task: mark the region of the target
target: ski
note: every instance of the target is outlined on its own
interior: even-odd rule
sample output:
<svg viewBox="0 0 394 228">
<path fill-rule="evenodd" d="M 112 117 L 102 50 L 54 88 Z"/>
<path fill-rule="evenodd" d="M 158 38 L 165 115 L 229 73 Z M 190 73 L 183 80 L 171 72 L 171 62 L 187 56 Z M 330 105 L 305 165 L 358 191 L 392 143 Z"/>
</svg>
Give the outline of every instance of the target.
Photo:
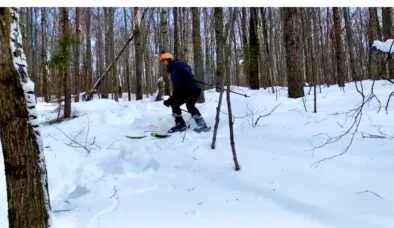
<svg viewBox="0 0 394 228">
<path fill-rule="evenodd" d="M 152 132 L 151 131 L 150 136 L 157 138 L 166 138 L 170 136 L 170 134 L 166 134 L 158 132 Z M 127 137 L 125 138 L 132 139 L 140 139 L 148 137 L 147 135 L 137 136 L 132 136 L 128 135 L 124 137 Z"/>
</svg>

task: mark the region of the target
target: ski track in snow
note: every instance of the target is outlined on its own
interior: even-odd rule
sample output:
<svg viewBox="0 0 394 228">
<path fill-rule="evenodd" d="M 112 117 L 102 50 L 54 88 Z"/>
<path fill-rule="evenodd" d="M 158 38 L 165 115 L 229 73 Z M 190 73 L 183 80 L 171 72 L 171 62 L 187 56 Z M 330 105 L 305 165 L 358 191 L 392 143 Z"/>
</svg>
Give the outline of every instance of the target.
<svg viewBox="0 0 394 228">
<path fill-rule="evenodd" d="M 107 208 L 92 216 L 92 217 L 89 222 L 87 226 L 89 228 L 95 228 L 100 227 L 100 226 L 98 222 L 99 218 L 114 211 L 117 207 L 119 205 L 119 201 L 117 196 L 113 196 L 111 205 Z"/>
</svg>

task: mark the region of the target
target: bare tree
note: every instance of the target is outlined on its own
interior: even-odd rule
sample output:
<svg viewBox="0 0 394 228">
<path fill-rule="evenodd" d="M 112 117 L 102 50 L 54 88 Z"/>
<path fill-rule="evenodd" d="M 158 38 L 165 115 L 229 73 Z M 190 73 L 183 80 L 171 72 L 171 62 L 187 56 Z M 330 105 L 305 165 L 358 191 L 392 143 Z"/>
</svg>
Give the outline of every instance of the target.
<svg viewBox="0 0 394 228">
<path fill-rule="evenodd" d="M 160 28 L 161 38 L 162 36 L 161 43 L 161 49 L 168 53 L 169 49 L 168 32 L 168 8 L 162 8 L 161 11 L 161 16 L 160 20 L 161 20 Z M 167 75 L 167 71 L 166 73 L 163 68 L 160 68 L 160 74 L 164 81 L 164 95 L 170 95 L 171 91 L 170 90 L 170 84 L 169 79 Z"/>
<path fill-rule="evenodd" d="M 383 32 L 383 36 L 385 40 L 390 39 L 394 39 L 394 25 L 393 12 L 392 7 L 383 7 L 382 10 Z M 394 62 L 392 61 L 391 60 L 388 64 L 387 63 L 388 67 L 389 78 L 392 79 L 394 78 Z"/>
<path fill-rule="evenodd" d="M 298 13 L 296 8 L 281 8 L 282 13 L 284 22 L 284 37 L 286 56 L 286 63 L 288 86 L 288 93 L 290 98 L 298 98 L 304 96 L 303 83 L 303 78 L 302 73 L 300 69 L 299 55 L 300 49 L 299 39 L 297 39 L 297 31 L 296 27 L 298 19 Z"/>
<path fill-rule="evenodd" d="M 369 36 L 369 44 L 370 48 L 373 42 L 373 41 L 378 39 L 378 34 L 377 27 L 378 29 L 378 24 L 376 24 L 377 18 L 377 8 L 370 7 L 369 9 L 368 7 L 369 13 L 369 24 L 368 28 Z M 378 79 L 377 77 L 379 73 L 378 70 L 378 56 L 374 53 L 371 50 L 369 53 L 369 57 L 368 72 L 371 78 L 374 79 Z"/>
<path fill-rule="evenodd" d="M 347 47 L 349 52 L 350 64 L 350 70 L 351 68 L 350 75 L 350 79 L 353 80 L 358 80 L 358 76 L 356 71 L 355 60 L 355 56 L 353 46 L 353 37 L 351 28 L 352 28 L 350 15 L 349 10 L 349 8 L 343 7 L 345 26 L 346 31 Z"/>
<path fill-rule="evenodd" d="M 41 9 L 41 43 L 41 71 L 43 83 L 42 84 L 42 91 L 44 99 L 45 102 L 49 102 L 50 98 L 49 97 L 49 93 L 48 89 L 49 85 L 48 80 L 48 74 L 47 53 L 47 48 L 48 44 L 47 35 L 47 11 L 45 7 L 44 7 L 42 8 Z"/>
<path fill-rule="evenodd" d="M 126 49 L 125 58 L 125 74 L 127 87 L 128 97 L 128 101 L 131 101 L 131 97 L 130 80 L 130 75 L 129 52 L 129 48 Z M 124 18 L 125 33 L 124 34 L 125 39 L 126 41 L 128 37 L 128 33 L 127 16 L 127 12 L 126 8 L 123 8 Z"/>
<path fill-rule="evenodd" d="M 194 67 L 195 71 L 196 79 L 200 81 L 205 81 L 204 76 L 203 62 L 202 55 L 201 47 L 200 22 L 200 16 L 199 9 L 195 7 L 193 9 L 192 7 L 192 12 L 193 32 L 192 30 L 193 35 L 193 39 L 194 61 Z M 201 94 L 198 100 L 198 103 L 202 103 L 205 102 L 204 90 L 204 86 L 203 84 L 201 85 L 202 89 Z"/>
<path fill-rule="evenodd" d="M 91 9 L 89 8 L 85 8 L 85 13 L 86 21 L 85 19 L 86 25 L 86 34 L 85 38 L 86 46 L 86 52 L 83 64 L 83 83 L 82 89 L 83 87 L 85 91 L 92 86 L 92 78 L 93 74 L 92 69 L 92 58 L 91 37 Z"/>
<path fill-rule="evenodd" d="M 339 87 L 344 87 L 345 85 L 345 79 L 344 62 L 344 58 L 342 49 L 341 28 L 341 18 L 340 14 L 339 9 L 338 7 L 333 7 L 333 17 L 334 25 L 335 43 L 336 63 L 336 70 L 338 83 Z"/>
<path fill-rule="evenodd" d="M 80 83 L 81 74 L 80 71 L 80 42 L 81 44 L 80 38 L 81 34 L 80 23 L 80 13 L 81 9 L 77 6 L 75 9 L 75 33 L 76 41 L 74 45 L 74 92 L 75 98 L 74 96 L 74 101 L 77 102 L 79 101 Z"/>
<path fill-rule="evenodd" d="M 223 75 L 225 70 L 225 66 L 223 60 L 224 56 L 224 52 L 225 38 L 223 34 L 223 8 L 215 7 L 214 10 L 215 29 L 216 45 L 216 61 L 217 65 L 216 72 L 216 92 L 220 92 L 221 85 L 220 82 L 223 81 Z"/>
<path fill-rule="evenodd" d="M 26 57 L 22 48 L 22 44 L 21 33 L 19 25 L 19 15 L 17 9 L 13 8 L 0 8 L 0 51 L 1 55 L 0 62 L 1 67 L 0 76 L 0 124 L 0 136 L 4 160 L 7 189 L 9 227 L 25 227 L 40 228 L 47 227 L 50 222 L 48 213 L 50 209 L 47 174 L 40 133 L 35 112 L 35 106 L 34 83 L 28 78 Z"/>
<path fill-rule="evenodd" d="M 179 39 L 180 41 L 179 34 L 179 24 L 178 19 L 179 21 L 178 13 L 179 9 L 176 7 L 173 8 L 174 27 L 174 54 L 175 58 L 180 58 L 180 54 Z"/>
<path fill-rule="evenodd" d="M 143 56 L 141 51 L 141 31 L 140 27 L 141 21 L 140 10 L 138 7 L 134 7 L 134 24 L 135 42 L 134 44 L 136 52 L 135 55 L 135 59 L 136 79 L 135 83 L 136 89 L 136 100 L 140 100 L 143 98 L 142 93 L 142 66 Z"/>
<path fill-rule="evenodd" d="M 249 23 L 250 27 L 249 32 L 249 57 L 248 61 L 249 71 L 249 87 L 252 89 L 258 89 L 260 88 L 259 77 L 259 46 L 257 32 L 258 27 L 257 18 L 258 17 L 257 8 L 253 7 L 250 11 Z"/>
<path fill-rule="evenodd" d="M 60 12 L 62 36 L 62 40 L 60 41 L 61 55 L 62 60 L 61 61 L 61 67 L 64 90 L 64 118 L 70 118 L 71 116 L 71 98 L 70 85 L 69 74 L 68 63 L 70 58 L 69 47 L 72 41 L 71 39 L 69 25 L 68 9 L 64 7 L 62 7 L 61 9 L 60 7 Z"/>
</svg>

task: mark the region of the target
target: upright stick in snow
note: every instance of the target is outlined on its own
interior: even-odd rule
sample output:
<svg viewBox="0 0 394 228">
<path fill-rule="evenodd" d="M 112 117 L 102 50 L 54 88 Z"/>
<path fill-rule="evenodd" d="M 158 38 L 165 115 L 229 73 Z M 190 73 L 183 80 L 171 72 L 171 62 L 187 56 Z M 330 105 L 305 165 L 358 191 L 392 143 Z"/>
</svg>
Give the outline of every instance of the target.
<svg viewBox="0 0 394 228">
<path fill-rule="evenodd" d="M 42 143 L 35 110 L 35 106 L 34 83 L 28 78 L 26 57 L 22 48 L 22 38 L 19 25 L 19 16 L 17 8 L 0 8 L 0 64 L 1 68 L 0 75 L 0 135 L 3 151 L 7 189 L 9 227 L 29 227 L 36 228 L 48 227 L 50 223 L 49 214 L 50 206 L 48 190 L 48 182 Z"/>
<path fill-rule="evenodd" d="M 230 140 L 230 144 L 231 146 L 233 159 L 235 167 L 235 170 L 239 172 L 240 168 L 237 157 L 235 146 L 234 136 L 233 125 L 233 118 L 231 105 L 230 94 L 230 60 L 229 62 L 230 56 L 229 57 L 230 51 L 226 51 L 224 59 L 226 66 L 225 73 L 226 71 L 227 88 L 226 92 L 227 102 L 228 112 L 229 122 Z M 230 34 L 234 36 L 233 37 L 235 40 L 234 33 L 232 32 L 233 28 L 232 27 Z M 231 48 L 230 46 L 226 46 L 226 50 L 230 50 Z M 227 43 L 229 45 L 230 43 L 231 42 Z"/>
<path fill-rule="evenodd" d="M 230 80 L 229 73 L 228 69 L 226 73 L 227 75 L 227 86 L 228 84 L 227 93 L 227 97 L 229 109 L 230 131 L 230 136 L 233 154 L 233 158 L 235 165 L 235 169 L 236 171 L 240 170 L 240 169 L 235 151 L 234 139 L 232 131 L 233 131 L 232 126 L 232 116 L 231 111 L 229 94 L 230 92 L 230 86 L 229 88 Z M 220 92 L 219 99 L 216 116 L 214 129 L 213 140 L 211 146 L 212 149 L 215 149 L 216 136 L 219 122 L 219 118 L 221 105 L 223 94 L 223 90 L 224 78 L 226 77 L 222 77 L 222 79 L 220 83 Z M 228 24 L 226 27 L 226 34 L 225 32 L 226 42 L 225 47 L 230 47 L 230 36 L 233 32 L 236 15 L 237 12 L 236 9 L 232 9 L 230 13 L 231 16 Z M 225 56 L 226 62 L 227 63 L 228 62 L 228 58 L 230 55 L 231 48 L 226 48 L 224 56 Z"/>
</svg>

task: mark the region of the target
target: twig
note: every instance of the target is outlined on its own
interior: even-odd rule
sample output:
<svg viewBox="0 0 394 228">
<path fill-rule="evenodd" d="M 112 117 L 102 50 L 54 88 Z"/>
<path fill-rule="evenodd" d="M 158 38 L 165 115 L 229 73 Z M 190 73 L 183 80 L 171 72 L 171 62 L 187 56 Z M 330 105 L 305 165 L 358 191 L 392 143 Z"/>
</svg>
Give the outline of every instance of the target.
<svg viewBox="0 0 394 228">
<path fill-rule="evenodd" d="M 372 191 L 366 190 L 367 191 L 357 192 L 354 194 L 359 194 L 368 193 L 372 194 L 379 198 L 384 199 L 382 196 Z"/>
<path fill-rule="evenodd" d="M 388 106 L 390 102 L 391 97 L 394 95 L 394 91 L 393 93 L 392 91 L 388 98 L 385 109 L 386 110 L 386 114 L 388 114 Z"/>
<path fill-rule="evenodd" d="M 113 193 L 110 197 L 111 198 L 113 198 L 118 199 L 117 190 L 116 186 L 113 187 L 114 192 Z"/>
<path fill-rule="evenodd" d="M 307 111 L 308 113 L 306 105 L 306 100 L 305 96 L 303 98 L 302 96 L 303 105 L 306 113 Z"/>
<path fill-rule="evenodd" d="M 116 140 L 110 144 L 107 148 L 108 149 L 112 149 L 111 146 L 117 142 L 121 141 L 123 138 L 122 136 L 120 139 Z"/>
<path fill-rule="evenodd" d="M 72 209 L 61 209 L 59 210 L 53 210 L 53 213 L 57 213 L 62 212 L 72 211 Z"/>
<path fill-rule="evenodd" d="M 352 113 L 354 117 L 353 121 L 350 127 L 343 133 L 335 137 L 329 138 L 325 143 L 318 146 L 313 149 L 313 153 L 317 149 L 329 144 L 337 142 L 345 136 L 349 134 L 351 135 L 349 142 L 342 152 L 338 154 L 318 160 L 311 165 L 317 168 L 319 164 L 325 161 L 344 155 L 349 149 L 354 139 L 356 133 L 360 124 L 362 117 L 364 106 L 366 104 L 370 101 L 375 97 L 374 90 L 375 80 L 373 80 L 369 94 L 366 97 L 364 94 L 364 90 L 363 85 L 361 81 L 359 81 L 361 89 L 359 88 L 356 80 L 355 83 L 356 90 L 362 98 L 362 100 L 360 104 L 356 106 L 356 108 L 349 111 L 348 113 Z M 382 65 L 382 67 L 378 75 L 380 76 L 383 72 L 388 61 L 391 57 L 389 53 L 385 61 Z M 392 44 L 394 44 L 394 39 Z"/>
<path fill-rule="evenodd" d="M 53 127 L 54 127 L 62 133 L 63 133 L 63 135 L 67 137 L 70 141 L 78 145 L 82 148 L 88 153 L 90 153 L 90 150 L 89 152 L 88 148 L 81 144 L 71 138 L 63 131 L 59 128 L 54 125 Z"/>
<path fill-rule="evenodd" d="M 257 126 L 257 124 L 261 117 L 262 118 L 266 117 L 272 114 L 280 105 L 279 103 L 277 106 L 273 108 L 270 112 L 264 115 L 259 116 L 256 121 L 254 125 Z"/>
</svg>

